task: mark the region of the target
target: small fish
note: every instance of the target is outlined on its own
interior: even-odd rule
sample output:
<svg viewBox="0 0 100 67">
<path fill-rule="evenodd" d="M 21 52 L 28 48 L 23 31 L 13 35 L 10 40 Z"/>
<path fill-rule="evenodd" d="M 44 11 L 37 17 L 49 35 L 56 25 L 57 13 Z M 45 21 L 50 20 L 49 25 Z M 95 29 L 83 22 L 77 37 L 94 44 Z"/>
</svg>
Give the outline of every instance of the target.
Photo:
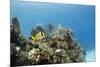
<svg viewBox="0 0 100 67">
<path fill-rule="evenodd" d="M 46 33 L 44 32 L 38 32 L 35 36 L 31 36 L 33 42 L 46 38 Z"/>
</svg>

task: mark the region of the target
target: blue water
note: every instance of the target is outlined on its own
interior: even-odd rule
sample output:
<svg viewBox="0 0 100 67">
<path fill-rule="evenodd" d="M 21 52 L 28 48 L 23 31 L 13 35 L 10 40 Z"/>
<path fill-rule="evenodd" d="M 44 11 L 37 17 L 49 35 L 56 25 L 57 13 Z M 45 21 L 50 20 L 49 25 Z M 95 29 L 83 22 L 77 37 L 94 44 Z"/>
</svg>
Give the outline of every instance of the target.
<svg viewBox="0 0 100 67">
<path fill-rule="evenodd" d="M 11 18 L 13 17 L 17 17 L 20 23 L 22 34 L 27 37 L 30 35 L 30 32 L 34 26 L 35 27 L 38 24 L 43 24 L 45 29 L 48 23 L 52 23 L 54 26 L 58 26 L 56 25 L 60 24 L 65 27 L 70 28 L 74 30 L 74 34 L 75 38 L 79 41 L 81 46 L 86 50 L 87 54 L 86 58 L 88 62 L 89 61 L 95 61 L 95 6 L 89 5 L 80 5 L 68 4 L 64 4 L 48 3 L 34 2 L 30 2 L 14 1 L 12 0 L 11 3 Z"/>
</svg>

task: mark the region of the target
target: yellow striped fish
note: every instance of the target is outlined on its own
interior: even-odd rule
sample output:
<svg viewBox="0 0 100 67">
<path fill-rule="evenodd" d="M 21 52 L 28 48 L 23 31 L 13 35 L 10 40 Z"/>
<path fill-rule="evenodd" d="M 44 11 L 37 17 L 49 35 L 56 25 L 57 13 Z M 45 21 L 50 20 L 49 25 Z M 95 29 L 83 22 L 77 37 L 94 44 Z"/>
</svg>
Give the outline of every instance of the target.
<svg viewBox="0 0 100 67">
<path fill-rule="evenodd" d="M 46 33 L 44 32 L 38 32 L 35 36 L 31 36 L 33 42 L 40 40 L 46 37 Z"/>
</svg>

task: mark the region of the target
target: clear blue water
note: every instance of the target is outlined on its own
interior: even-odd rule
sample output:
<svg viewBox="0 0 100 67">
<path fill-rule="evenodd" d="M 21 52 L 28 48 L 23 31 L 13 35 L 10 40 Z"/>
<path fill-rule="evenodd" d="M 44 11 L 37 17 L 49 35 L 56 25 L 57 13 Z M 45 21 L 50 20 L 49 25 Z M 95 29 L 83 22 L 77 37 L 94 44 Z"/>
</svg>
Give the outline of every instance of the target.
<svg viewBox="0 0 100 67">
<path fill-rule="evenodd" d="M 59 24 L 63 25 L 62 26 L 70 28 L 74 30 L 74 34 L 75 38 L 79 41 L 81 46 L 85 49 L 87 53 L 86 60 L 89 61 L 95 61 L 95 6 L 91 5 L 79 5 L 69 4 L 65 4 L 49 3 L 33 2 L 24 2 L 14 1 L 12 0 L 11 3 L 11 18 L 14 17 L 18 17 L 18 21 L 19 20 L 22 32 L 23 35 L 24 33 L 24 36 L 28 37 L 30 34 L 30 30 L 31 32 L 32 28 L 38 24 L 43 24 L 45 28 L 48 23 L 52 23 L 55 27 L 56 26 Z"/>
</svg>

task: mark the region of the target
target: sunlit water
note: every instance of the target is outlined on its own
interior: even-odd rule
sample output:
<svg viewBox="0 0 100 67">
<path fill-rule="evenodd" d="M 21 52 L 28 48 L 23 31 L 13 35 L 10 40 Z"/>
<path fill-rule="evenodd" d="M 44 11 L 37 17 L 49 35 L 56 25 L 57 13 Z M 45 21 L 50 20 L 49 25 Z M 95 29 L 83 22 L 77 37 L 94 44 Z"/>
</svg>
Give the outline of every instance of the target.
<svg viewBox="0 0 100 67">
<path fill-rule="evenodd" d="M 83 47 L 86 51 L 87 55 L 86 53 L 86 61 L 95 61 L 95 6 L 85 5 L 78 5 L 66 4 L 62 4 L 48 3 L 32 2 L 25 2 L 11 1 L 11 20 L 12 18 L 13 17 L 17 17 L 19 21 L 21 28 L 22 34 L 27 37 L 30 35 L 30 32 L 34 26 L 35 27 L 38 24 L 43 24 L 45 29 L 48 27 L 46 25 L 49 23 L 53 24 L 55 27 L 59 24 L 60 24 L 65 27 L 68 28 L 70 28 L 74 30 L 74 35 L 76 39 L 80 42 L 81 47 Z"/>
</svg>

